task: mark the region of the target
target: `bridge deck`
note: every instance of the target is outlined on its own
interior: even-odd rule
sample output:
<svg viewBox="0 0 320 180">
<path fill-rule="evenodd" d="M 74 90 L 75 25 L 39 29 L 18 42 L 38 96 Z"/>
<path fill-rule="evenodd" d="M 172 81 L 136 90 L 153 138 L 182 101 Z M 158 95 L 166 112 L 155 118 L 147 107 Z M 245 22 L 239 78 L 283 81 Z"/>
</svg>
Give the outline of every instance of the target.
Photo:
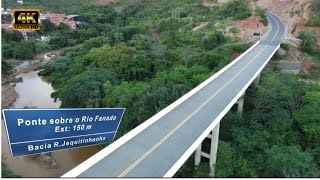
<svg viewBox="0 0 320 180">
<path fill-rule="evenodd" d="M 205 137 L 222 118 L 247 88 L 264 67 L 278 48 L 285 32 L 285 26 L 277 16 L 267 13 L 271 28 L 268 36 L 238 61 L 217 77 L 190 97 L 162 116 L 158 118 L 146 128 L 139 133 L 133 134 L 136 136 L 129 137 L 130 133 L 116 141 L 114 146 L 108 147 L 63 176 L 66 177 L 72 177 L 76 176 L 83 177 L 155 177 L 172 176 L 192 153 Z"/>
</svg>

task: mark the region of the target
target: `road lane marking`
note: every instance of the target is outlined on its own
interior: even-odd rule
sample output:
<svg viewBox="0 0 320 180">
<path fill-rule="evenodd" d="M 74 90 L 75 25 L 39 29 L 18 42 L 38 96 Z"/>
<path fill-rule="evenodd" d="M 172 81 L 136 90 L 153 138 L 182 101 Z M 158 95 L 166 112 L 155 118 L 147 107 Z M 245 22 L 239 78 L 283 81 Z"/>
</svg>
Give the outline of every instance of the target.
<svg viewBox="0 0 320 180">
<path fill-rule="evenodd" d="M 251 47 L 239 57 L 234 61 L 230 63 L 225 67 L 216 73 L 204 82 L 177 100 L 161 111 L 133 130 L 129 132 L 125 135 L 110 145 L 105 149 L 96 154 L 91 158 L 90 158 L 65 174 L 61 177 L 74 177 L 78 176 L 82 173 L 83 173 L 105 157 L 121 146 L 128 141 L 141 132 L 142 132 L 141 128 L 145 129 L 149 126 L 150 126 L 159 119 L 163 116 L 170 112 L 173 109 L 177 107 L 183 102 L 190 97 L 207 85 L 220 75 L 226 70 L 230 68 L 233 64 L 234 65 L 236 60 L 239 59 L 239 60 L 244 56 L 250 52 L 258 43 L 259 45 L 259 40 L 256 44 Z M 270 31 L 268 35 L 272 32 Z M 272 29 L 272 26 L 269 27 Z"/>
<path fill-rule="evenodd" d="M 252 49 L 259 45 L 260 41 L 258 41 L 238 57 L 213 75 L 183 96 L 150 118 L 144 122 L 134 129 L 130 131 L 126 134 L 108 146 L 79 165 L 62 176 L 60 177 L 76 177 L 80 175 L 92 167 L 101 160 L 119 148 L 130 140 L 156 122 L 164 116 L 169 113 L 176 108 L 186 100 L 194 95 L 200 91 L 210 83 L 214 81 L 218 77 L 225 72 L 244 57 L 250 53 Z"/>
<path fill-rule="evenodd" d="M 277 20 L 276 21 L 276 17 L 275 19 L 271 14 L 270 18 L 271 16 L 273 20 L 274 19 L 277 25 L 277 30 L 274 37 L 273 37 L 271 41 L 273 41 L 276 37 L 280 29 L 280 26 Z"/>
<path fill-rule="evenodd" d="M 267 15 L 268 23 L 268 27 L 269 25 L 268 31 L 261 39 L 261 41 L 265 41 L 271 32 L 273 28 L 272 29 L 272 25 L 270 25 L 271 20 L 270 19 Z"/>
<path fill-rule="evenodd" d="M 263 69 L 280 46 L 279 44 L 273 51 L 256 73 L 239 92 L 230 102 L 220 113 L 212 122 L 208 127 L 195 141 L 185 152 L 176 162 L 167 172 L 163 177 L 167 178 L 173 176 L 183 164 L 191 155 L 205 138 L 212 130 L 221 120 L 228 112 L 234 104 L 241 96 L 253 81 L 257 76 Z M 216 124 L 215 122 L 216 120 L 220 121 Z"/>
<path fill-rule="evenodd" d="M 282 24 L 283 25 L 284 25 L 285 30 L 283 34 L 280 42 L 284 40 L 283 39 L 287 36 L 287 31 L 288 31 L 287 27 L 287 23 L 284 23 L 281 18 L 281 17 L 276 14 L 275 14 L 271 12 L 268 12 L 271 14 L 277 17 L 278 17 L 278 18 Z"/>
<path fill-rule="evenodd" d="M 237 95 L 244 93 L 243 92 L 246 90 L 256 77 L 263 69 L 280 46 L 280 44 L 277 45 L 277 46 L 263 64 L 255 74 L 239 92 L 231 101 L 221 112 L 212 122 L 208 127 L 196 140 L 186 151 L 176 162 L 168 171 L 163 177 L 172 177 L 178 170 L 183 164 L 191 155 L 207 135 L 215 127 L 217 123 L 215 123 L 216 120 L 220 121 L 231 108 L 236 101 L 237 100 L 241 97 Z M 278 17 L 280 21 L 278 21 L 283 23 L 279 17 Z M 281 35 L 284 36 L 284 33 L 281 33 Z M 282 38 L 280 42 L 283 40 L 283 36 Z"/>
<path fill-rule="evenodd" d="M 230 80 L 221 88 L 215 93 L 206 101 L 199 107 L 190 115 L 185 119 L 177 126 L 172 130 L 156 144 L 150 149 L 142 156 L 135 162 L 119 175 L 118 177 L 123 177 L 128 173 L 134 168 L 151 153 L 158 147 L 174 133 L 192 117 L 197 113 L 209 102 L 218 94 L 228 85 L 243 71 L 262 53 L 268 46 L 267 46 L 261 50 L 247 65 L 243 68 Z"/>
</svg>

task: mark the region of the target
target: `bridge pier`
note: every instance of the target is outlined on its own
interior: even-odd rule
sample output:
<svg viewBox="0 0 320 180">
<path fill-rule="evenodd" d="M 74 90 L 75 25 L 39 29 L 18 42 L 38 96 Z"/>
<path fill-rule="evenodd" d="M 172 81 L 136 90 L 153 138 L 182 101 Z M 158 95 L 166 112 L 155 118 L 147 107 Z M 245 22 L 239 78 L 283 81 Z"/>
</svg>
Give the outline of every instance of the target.
<svg viewBox="0 0 320 180">
<path fill-rule="evenodd" d="M 237 112 L 241 117 L 243 112 L 244 99 L 245 91 L 241 96 L 237 102 L 238 106 Z"/>
<path fill-rule="evenodd" d="M 209 163 L 210 167 L 209 177 L 210 175 L 210 177 L 214 177 L 215 175 L 215 170 L 217 155 L 218 144 L 219 138 L 219 133 L 220 121 L 213 130 L 212 133 L 211 140 L 210 157 Z"/>
<path fill-rule="evenodd" d="M 219 133 L 220 121 L 215 127 L 210 134 L 208 134 L 207 138 L 211 139 L 210 152 L 209 154 L 202 151 L 202 143 L 199 145 L 195 152 L 195 159 L 194 164 L 195 162 L 195 168 L 197 169 L 201 162 L 201 158 L 202 156 L 209 159 L 209 164 L 210 168 L 209 177 L 214 177 L 215 173 L 215 169 L 216 163 L 217 153 L 219 137 Z"/>
<path fill-rule="evenodd" d="M 256 87 L 259 85 L 260 77 L 260 73 L 255 79 L 253 83 L 253 86 Z"/>
<path fill-rule="evenodd" d="M 202 142 L 198 147 L 195 152 L 195 162 L 194 160 L 195 165 L 195 169 L 197 169 L 199 166 L 201 162 L 201 154 L 202 150 L 201 152 L 202 148 Z"/>
</svg>

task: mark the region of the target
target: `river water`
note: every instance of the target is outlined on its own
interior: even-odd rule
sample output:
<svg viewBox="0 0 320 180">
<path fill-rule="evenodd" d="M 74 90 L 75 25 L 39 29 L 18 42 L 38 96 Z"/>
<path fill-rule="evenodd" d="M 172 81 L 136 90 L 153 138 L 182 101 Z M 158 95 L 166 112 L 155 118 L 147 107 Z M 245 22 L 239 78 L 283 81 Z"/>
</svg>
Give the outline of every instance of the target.
<svg viewBox="0 0 320 180">
<path fill-rule="evenodd" d="M 57 165 L 52 167 L 42 161 L 36 160 L 29 156 L 17 157 L 12 157 L 9 149 L 6 131 L 4 127 L 4 123 L 2 121 L 2 161 L 8 166 L 10 170 L 19 175 L 23 177 L 59 177 L 70 170 L 78 165 L 99 151 L 97 146 L 91 146 L 66 150 L 57 151 L 51 153 L 51 156 Z M 46 81 L 45 78 L 37 76 L 38 71 L 29 71 L 29 72 L 17 74 L 17 78 L 22 77 L 24 82 L 16 83 L 15 89 L 19 96 L 14 103 L 12 108 L 36 107 L 39 108 L 59 108 L 61 103 L 58 99 L 55 103 L 54 100 L 50 95 L 54 90 L 49 82 Z M 26 61 L 15 68 L 19 71 L 30 63 Z"/>
</svg>

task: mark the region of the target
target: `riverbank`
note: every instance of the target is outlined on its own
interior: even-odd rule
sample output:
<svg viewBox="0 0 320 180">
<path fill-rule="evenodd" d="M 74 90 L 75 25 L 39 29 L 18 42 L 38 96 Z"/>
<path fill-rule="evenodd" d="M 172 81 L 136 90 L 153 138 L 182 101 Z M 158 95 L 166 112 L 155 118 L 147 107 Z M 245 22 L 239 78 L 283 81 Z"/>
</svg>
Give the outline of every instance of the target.
<svg viewBox="0 0 320 180">
<path fill-rule="evenodd" d="M 59 56 L 62 50 L 54 50 L 52 51 L 46 52 L 39 54 L 32 60 L 20 61 L 22 60 L 16 60 L 12 59 L 7 61 L 13 68 L 11 73 L 9 75 L 3 76 L 2 77 L 1 83 L 2 89 L 2 97 L 1 101 L 2 105 L 1 104 L 2 109 L 9 108 L 11 108 L 16 100 L 19 96 L 20 95 L 16 92 L 15 87 L 17 83 L 21 83 L 24 79 L 21 77 L 17 77 L 19 74 L 24 73 L 28 73 L 31 71 L 35 71 L 42 64 L 50 60 L 54 57 Z"/>
<path fill-rule="evenodd" d="M 59 177 L 67 172 L 87 159 L 93 155 L 98 152 L 98 146 L 91 146 L 79 148 L 58 151 L 50 153 L 46 153 L 42 155 L 36 155 L 17 157 L 13 157 L 11 156 L 5 129 L 4 127 L 4 123 L 1 123 L 2 133 L 2 145 L 1 149 L 2 153 L 2 163 L 4 163 L 10 171 L 17 175 L 21 177 Z"/>
<path fill-rule="evenodd" d="M 50 51 L 36 56 L 34 60 L 19 61 L 15 60 L 9 60 L 8 62 L 12 65 L 13 69 L 9 76 L 2 77 L 2 108 L 23 108 L 27 107 L 32 108 L 59 108 L 61 103 L 59 100 L 55 101 L 50 95 L 54 90 L 51 85 L 47 80 L 47 78 L 38 75 L 39 67 L 44 63 L 59 55 L 61 53 L 57 51 Z M 19 157 L 12 157 L 10 151 L 10 150 L 6 131 L 3 120 L 1 124 L 2 154 L 2 162 L 6 165 L 7 169 L 12 171 L 13 173 L 22 177 L 59 177 L 79 164 L 99 151 L 98 146 L 93 146 L 71 149 L 42 154 Z"/>
<path fill-rule="evenodd" d="M 17 92 L 16 92 L 14 88 L 14 84 L 5 84 L 7 85 L 2 85 L 2 89 L 1 90 L 2 96 L 1 100 L 2 106 L 3 109 L 11 107 L 12 105 L 16 100 L 19 96 Z"/>
</svg>

